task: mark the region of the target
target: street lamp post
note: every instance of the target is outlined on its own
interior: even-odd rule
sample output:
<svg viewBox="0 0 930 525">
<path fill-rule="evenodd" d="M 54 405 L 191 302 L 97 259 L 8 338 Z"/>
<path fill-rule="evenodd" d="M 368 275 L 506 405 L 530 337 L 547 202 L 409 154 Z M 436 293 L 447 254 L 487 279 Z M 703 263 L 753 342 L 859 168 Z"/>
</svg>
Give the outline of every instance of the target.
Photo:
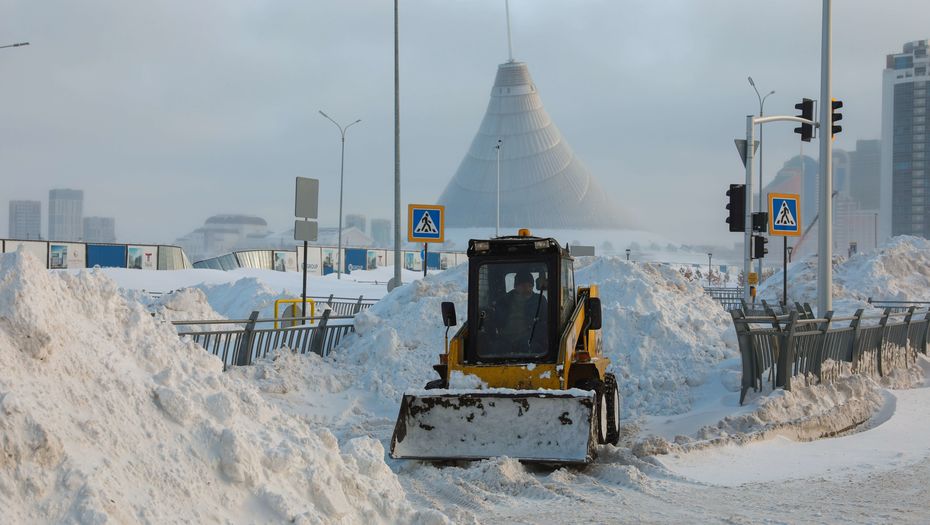
<svg viewBox="0 0 930 525">
<path fill-rule="evenodd" d="M 498 139 L 496 147 L 497 153 L 497 193 L 496 216 L 496 226 L 495 237 L 500 237 L 499 231 L 500 225 L 500 166 L 501 152 L 502 140 Z"/>
<path fill-rule="evenodd" d="M 758 154 L 759 158 L 759 200 L 758 211 L 763 211 L 762 181 L 763 171 L 762 157 L 763 151 L 763 124 L 759 125 L 759 150 Z M 756 93 L 759 104 L 759 117 L 764 117 L 764 102 L 769 96 L 775 93 L 774 89 L 764 96 L 761 96 L 751 76 L 749 76 L 748 81 Z M 760 281 L 762 277 L 762 258 L 760 257 L 757 263 L 757 270 Z"/>
<path fill-rule="evenodd" d="M 343 203 L 344 158 L 345 144 L 345 135 L 348 128 L 357 123 L 361 122 L 361 118 L 343 127 L 321 110 L 318 112 L 324 117 L 332 122 L 339 129 L 341 137 L 341 156 L 340 179 L 339 214 L 338 229 L 337 254 L 337 279 L 341 279 L 342 257 L 342 246 L 341 242 L 342 234 L 342 227 L 343 213 L 342 209 Z"/>
<path fill-rule="evenodd" d="M 709 252 L 707 255 L 708 255 L 708 287 L 712 286 L 711 285 L 712 259 L 712 253 Z"/>
<path fill-rule="evenodd" d="M 4 45 L 0 45 L 0 49 L 17 47 L 26 46 L 30 45 L 29 42 L 18 42 L 20 43 L 16 43 Z"/>
<path fill-rule="evenodd" d="M 625 249 L 626 256 L 626 260 L 629 261 L 630 259 L 631 249 L 627 248 L 628 249 Z"/>
</svg>

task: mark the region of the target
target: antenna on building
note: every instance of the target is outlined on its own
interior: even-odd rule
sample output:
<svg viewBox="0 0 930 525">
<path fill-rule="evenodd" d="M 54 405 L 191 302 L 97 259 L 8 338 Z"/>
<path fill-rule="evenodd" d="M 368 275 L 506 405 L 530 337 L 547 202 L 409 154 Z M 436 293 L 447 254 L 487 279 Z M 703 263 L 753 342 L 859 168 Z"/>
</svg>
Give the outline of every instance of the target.
<svg viewBox="0 0 930 525">
<path fill-rule="evenodd" d="M 507 29 L 508 53 L 509 58 L 508 62 L 514 62 L 512 50 L 511 30 L 509 10 L 509 0 L 505 0 L 505 6 Z"/>
</svg>

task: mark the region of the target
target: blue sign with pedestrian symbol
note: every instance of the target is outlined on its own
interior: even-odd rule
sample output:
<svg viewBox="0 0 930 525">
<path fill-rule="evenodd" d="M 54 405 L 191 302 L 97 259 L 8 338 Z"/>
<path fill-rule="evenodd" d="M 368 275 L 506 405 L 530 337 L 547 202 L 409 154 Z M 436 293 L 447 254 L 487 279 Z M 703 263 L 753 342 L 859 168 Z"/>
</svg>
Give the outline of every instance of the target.
<svg viewBox="0 0 930 525">
<path fill-rule="evenodd" d="M 418 205 L 412 204 L 408 206 L 408 241 L 413 242 L 444 242 L 444 206 L 432 205 Z"/>
<path fill-rule="evenodd" d="M 797 236 L 801 234 L 800 202 L 799 195 L 795 194 L 783 194 L 771 193 L 769 196 L 769 231 L 770 235 L 790 236 Z"/>
</svg>

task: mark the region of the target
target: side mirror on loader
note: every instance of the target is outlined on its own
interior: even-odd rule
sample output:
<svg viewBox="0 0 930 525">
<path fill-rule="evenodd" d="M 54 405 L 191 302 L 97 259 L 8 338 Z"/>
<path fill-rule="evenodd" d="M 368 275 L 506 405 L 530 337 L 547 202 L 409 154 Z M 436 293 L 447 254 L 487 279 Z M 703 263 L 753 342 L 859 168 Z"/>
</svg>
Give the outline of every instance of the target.
<svg viewBox="0 0 930 525">
<path fill-rule="evenodd" d="M 441 304 L 443 323 L 445 327 L 451 327 L 457 324 L 455 308 L 454 303 L 450 302 L 442 302 Z"/>
<path fill-rule="evenodd" d="M 601 329 L 602 321 L 602 310 L 600 298 L 595 297 L 593 298 L 588 298 L 587 303 L 586 314 L 589 320 L 589 329 L 597 330 Z"/>
</svg>

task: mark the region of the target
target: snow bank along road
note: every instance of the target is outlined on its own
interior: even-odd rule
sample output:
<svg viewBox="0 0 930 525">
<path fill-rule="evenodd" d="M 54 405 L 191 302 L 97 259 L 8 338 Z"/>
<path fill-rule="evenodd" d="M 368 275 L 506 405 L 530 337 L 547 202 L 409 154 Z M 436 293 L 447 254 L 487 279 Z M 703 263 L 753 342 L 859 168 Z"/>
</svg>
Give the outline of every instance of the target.
<svg viewBox="0 0 930 525">
<path fill-rule="evenodd" d="M 385 452 L 403 391 L 421 388 L 435 373 L 430 369 L 443 342 L 438 304 L 450 299 L 464 312 L 465 274 L 462 267 L 407 284 L 356 318 L 357 334 L 330 357 L 297 356 L 284 352 L 251 366 L 223 372 L 220 363 L 149 315 L 133 294 L 119 289 L 105 272 L 49 273 L 26 254 L 0 254 L 0 418 L 0 503 L 5 521 L 17 523 L 189 522 L 254 523 L 283 522 L 308 523 L 758 523 L 927 523 L 930 473 L 930 389 L 913 381 L 923 372 L 915 367 L 898 385 L 912 390 L 889 390 L 867 378 L 751 396 L 746 406 L 738 406 L 739 362 L 729 317 L 694 284 L 662 265 L 630 264 L 612 257 L 586 260 L 577 271 L 578 282 L 601 285 L 606 346 L 624 393 L 624 447 L 601 446 L 598 462 L 585 468 L 541 468 L 504 458 L 443 466 L 387 460 Z M 802 444 L 759 432 L 768 425 L 801 421 L 812 412 L 842 409 L 846 400 L 870 398 L 877 410 L 868 429 L 851 435 Z M 205 287 L 182 303 L 194 316 L 215 314 Z M 693 451 L 667 445 L 670 454 L 642 454 L 663 446 L 641 447 L 652 432 Z M 261 286 L 241 286 L 244 295 L 268 292 Z M 814 397 L 833 400 L 832 405 L 810 402 Z M 884 264 L 889 280 L 898 267 Z"/>
</svg>

